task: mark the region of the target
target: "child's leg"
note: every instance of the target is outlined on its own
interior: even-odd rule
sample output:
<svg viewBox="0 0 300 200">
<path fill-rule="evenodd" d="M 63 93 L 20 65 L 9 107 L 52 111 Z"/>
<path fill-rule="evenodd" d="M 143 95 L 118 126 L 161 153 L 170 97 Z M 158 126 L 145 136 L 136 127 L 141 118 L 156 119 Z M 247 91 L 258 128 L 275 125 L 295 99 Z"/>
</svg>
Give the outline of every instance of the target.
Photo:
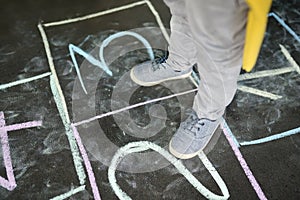
<svg viewBox="0 0 300 200">
<path fill-rule="evenodd" d="M 167 62 L 170 66 L 177 70 L 185 70 L 193 66 L 196 62 L 196 48 L 193 39 L 191 31 L 187 19 L 185 5 L 185 1 L 181 0 L 164 0 L 167 5 L 170 9 L 172 16 L 170 24 L 171 30 L 170 43 L 168 48 L 169 54 L 169 58 L 168 56 Z"/>
<path fill-rule="evenodd" d="M 193 107 L 199 118 L 207 118 L 213 120 L 220 118 L 224 113 L 226 107 L 232 100 L 237 88 L 237 80 L 242 64 L 244 41 L 248 7 L 244 0 L 185 0 L 187 16 L 193 36 L 197 51 L 197 60 L 201 81 L 198 92 L 195 98 Z"/>
</svg>

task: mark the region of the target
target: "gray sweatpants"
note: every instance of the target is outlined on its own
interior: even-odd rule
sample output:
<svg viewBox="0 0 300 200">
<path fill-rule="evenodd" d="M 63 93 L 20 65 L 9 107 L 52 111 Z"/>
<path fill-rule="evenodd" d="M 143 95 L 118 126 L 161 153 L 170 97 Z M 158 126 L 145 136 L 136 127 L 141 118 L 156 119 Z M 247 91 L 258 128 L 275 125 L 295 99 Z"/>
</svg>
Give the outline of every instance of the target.
<svg viewBox="0 0 300 200">
<path fill-rule="evenodd" d="M 167 62 L 176 69 L 186 69 L 197 63 L 201 81 L 199 86 L 197 95 L 195 96 L 193 108 L 196 112 L 199 118 L 206 118 L 214 120 L 220 117 L 224 114 L 226 106 L 231 102 L 235 94 L 237 87 L 237 79 L 241 69 L 248 7 L 244 0 L 164 0 L 170 9 L 172 15 L 171 22 L 171 35 L 169 47 L 169 55 Z"/>
</svg>

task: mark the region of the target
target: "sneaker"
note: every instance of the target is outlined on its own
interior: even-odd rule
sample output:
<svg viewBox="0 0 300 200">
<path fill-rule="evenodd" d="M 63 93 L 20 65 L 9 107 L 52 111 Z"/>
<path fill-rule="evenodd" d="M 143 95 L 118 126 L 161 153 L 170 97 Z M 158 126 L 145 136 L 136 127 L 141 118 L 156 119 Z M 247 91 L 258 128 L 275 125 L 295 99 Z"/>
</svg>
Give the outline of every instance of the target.
<svg viewBox="0 0 300 200">
<path fill-rule="evenodd" d="M 180 70 L 175 70 L 164 61 L 163 62 L 153 61 L 149 61 L 138 65 L 131 69 L 131 71 L 130 75 L 132 80 L 139 85 L 144 86 L 151 86 L 159 84 L 164 81 L 180 79 L 186 78 L 190 76 L 192 72 L 192 68 L 187 69 L 189 70 L 185 70 L 179 71 Z"/>
<path fill-rule="evenodd" d="M 196 113 L 194 112 L 183 122 L 182 122 L 179 128 L 172 138 L 169 144 L 169 151 L 176 157 L 182 159 L 188 159 L 194 157 L 200 153 L 205 147 L 209 142 L 220 123 L 220 119 L 212 121 L 208 119 L 199 119 Z"/>
</svg>

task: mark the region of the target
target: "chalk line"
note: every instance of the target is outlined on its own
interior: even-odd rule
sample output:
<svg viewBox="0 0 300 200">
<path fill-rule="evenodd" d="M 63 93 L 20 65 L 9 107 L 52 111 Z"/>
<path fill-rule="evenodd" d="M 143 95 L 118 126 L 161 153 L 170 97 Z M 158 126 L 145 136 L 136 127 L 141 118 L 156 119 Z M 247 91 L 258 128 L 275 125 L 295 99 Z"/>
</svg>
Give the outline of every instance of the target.
<svg viewBox="0 0 300 200">
<path fill-rule="evenodd" d="M 100 60 L 103 64 L 106 69 L 108 69 L 108 67 L 105 61 L 104 56 L 104 48 L 108 46 L 111 41 L 124 36 L 130 36 L 134 37 L 142 43 L 147 50 L 147 52 L 150 58 L 150 60 L 154 60 L 155 57 L 151 46 L 150 44 L 144 37 L 137 33 L 130 31 L 121 31 L 109 36 L 103 41 L 101 46 L 100 47 L 99 56 Z"/>
<path fill-rule="evenodd" d="M 16 187 L 16 183 L 15 178 L 13 171 L 12 163 L 10 155 L 10 150 L 9 145 L 7 132 L 9 131 L 18 130 L 22 129 L 35 127 L 40 126 L 42 125 L 42 121 L 34 121 L 17 124 L 11 125 L 6 126 L 5 123 L 4 114 L 1 110 L 0 115 L 0 132 L 1 142 L 3 154 L 4 165 L 5 167 L 8 180 L 7 180 L 2 177 L 0 177 L 0 185 L 11 191 L 12 190 Z"/>
<path fill-rule="evenodd" d="M 240 145 L 236 138 L 229 127 L 226 121 L 225 120 L 224 118 L 223 121 L 223 128 L 225 128 L 228 132 L 228 133 L 237 147 L 240 147 Z"/>
<path fill-rule="evenodd" d="M 238 81 L 242 81 L 247 80 L 259 78 L 271 76 L 274 76 L 283 74 L 295 71 L 295 68 L 293 67 L 286 67 L 282 68 L 269 70 L 265 70 L 252 73 L 248 73 L 242 74 L 238 77 Z"/>
<path fill-rule="evenodd" d="M 53 22 L 42 24 L 46 27 L 56 26 L 66 24 L 68 24 L 85 20 L 98 17 L 104 15 L 105 15 L 116 12 L 131 8 L 137 6 L 142 5 L 146 3 L 145 1 L 141 1 L 137 2 L 129 4 L 122 6 L 107 10 L 91 14 L 83 16 L 70 19 Z"/>
<path fill-rule="evenodd" d="M 254 88 L 242 85 L 238 85 L 238 90 L 249 93 L 264 97 L 274 100 L 276 100 L 282 98 L 282 96 L 273 94 L 269 92 L 264 91 Z"/>
<path fill-rule="evenodd" d="M 69 197 L 70 197 L 75 194 L 85 190 L 85 185 L 83 185 L 78 187 L 74 189 L 73 189 L 68 192 L 52 198 L 49 200 L 63 200 Z"/>
<path fill-rule="evenodd" d="M 42 125 L 42 121 L 32 121 L 30 122 L 20 123 L 18 124 L 10 125 L 2 127 L 0 127 L 0 130 L 10 131 L 23 129 L 28 128 L 37 127 Z"/>
<path fill-rule="evenodd" d="M 169 99 L 174 97 L 183 95 L 188 94 L 194 92 L 195 92 L 199 89 L 193 89 L 187 91 L 174 94 L 158 98 L 146 101 L 132 105 L 116 110 L 112 111 L 99 115 L 98 115 L 94 117 L 74 123 L 73 124 L 74 126 L 78 126 L 83 124 L 88 123 L 95 120 L 105 117 L 115 114 L 125 111 L 141 106 L 152 103 L 157 102 L 163 100 Z"/>
<path fill-rule="evenodd" d="M 145 1 L 153 14 L 154 15 L 159 26 L 164 36 L 168 43 L 170 42 L 170 38 L 168 34 L 164 25 L 163 24 L 159 14 L 155 9 L 151 2 L 149 0 L 145 0 Z"/>
<path fill-rule="evenodd" d="M 77 174 L 79 179 L 80 184 L 82 185 L 85 183 L 86 175 L 82 164 L 82 160 L 79 153 L 78 147 L 71 128 L 69 123 L 67 122 L 66 115 L 63 110 L 62 106 L 62 102 L 60 98 L 55 84 L 52 75 L 50 77 L 50 87 L 53 94 L 54 99 L 56 103 L 59 113 L 63 123 L 65 130 L 69 143 L 72 155 L 75 168 Z"/>
<path fill-rule="evenodd" d="M 95 200 L 101 200 L 101 199 L 98 187 L 96 181 L 91 164 L 88 157 L 87 153 L 84 147 L 79 134 L 75 126 L 73 125 L 71 125 L 75 139 L 76 139 L 78 145 L 87 171 L 90 183 L 94 197 Z"/>
<path fill-rule="evenodd" d="M 50 87 L 57 107 L 64 126 L 65 128 L 66 134 L 69 142 L 72 155 L 75 168 L 80 183 L 82 186 L 85 182 L 86 174 L 85 174 L 79 153 L 75 138 L 73 136 L 72 131 L 70 125 L 70 119 L 67 108 L 65 99 L 61 88 L 59 82 L 56 71 L 54 65 L 48 40 L 45 32 L 43 28 L 42 24 L 38 24 L 38 28 L 40 32 L 46 53 L 48 61 L 49 66 L 52 74 L 51 73 L 50 80 Z"/>
<path fill-rule="evenodd" d="M 147 141 L 141 141 L 139 142 L 133 142 L 126 145 L 120 148 L 116 153 L 112 159 L 111 164 L 108 170 L 108 175 L 109 181 L 112 187 L 119 199 L 123 200 L 127 200 L 131 199 L 120 187 L 117 183 L 116 179 L 115 174 L 117 167 L 117 165 L 121 162 L 122 158 L 131 153 L 141 152 L 146 150 L 151 149 L 161 154 L 165 158 L 172 163 L 175 167 L 188 181 L 195 189 L 208 199 L 216 199 L 220 200 L 229 198 L 229 193 L 226 185 L 216 170 L 211 163 L 202 151 L 199 155 L 199 157 L 214 179 L 221 190 L 223 196 L 218 195 L 213 193 L 200 183 L 192 174 L 182 163 L 181 160 L 178 160 L 168 152 L 162 148 L 155 144 Z"/>
<path fill-rule="evenodd" d="M 297 71 L 300 75 L 300 68 L 299 66 L 287 50 L 283 45 L 279 44 L 280 47 L 282 52 L 286 58 L 292 66 L 296 72 Z"/>
<path fill-rule="evenodd" d="M 1 90 L 12 87 L 18 85 L 33 81 L 39 79 L 46 77 L 52 74 L 50 73 L 52 72 L 47 72 L 36 76 L 24 79 L 12 82 L 0 85 L 0 90 Z"/>
<path fill-rule="evenodd" d="M 194 85 L 198 88 L 198 87 L 200 83 L 200 79 L 196 73 L 195 73 L 193 69 L 191 76 L 189 77 Z"/>
<path fill-rule="evenodd" d="M 4 187 L 5 188 L 10 191 L 14 190 L 16 187 L 17 186 L 16 183 L 12 183 L 9 181 L 0 176 L 0 186 Z M 7 172 L 7 169 L 6 170 Z"/>
<path fill-rule="evenodd" d="M 104 58 L 104 49 L 112 40 L 125 36 L 130 36 L 134 37 L 140 41 L 146 48 L 150 58 L 150 60 L 154 60 L 154 54 L 152 50 L 151 46 L 147 40 L 145 38 L 138 34 L 134 32 L 128 31 L 123 31 L 111 35 L 103 41 L 100 47 L 99 54 L 99 59 L 101 60 L 98 60 L 78 47 L 72 44 L 69 45 L 69 51 L 75 68 L 81 85 L 83 89 L 86 94 L 88 93 L 83 81 L 77 61 L 74 53 L 76 53 L 82 56 L 92 64 L 98 67 L 104 71 L 106 73 L 111 76 L 113 75 L 112 72 L 107 65 Z"/>
<path fill-rule="evenodd" d="M 288 32 L 299 42 L 300 42 L 300 37 L 295 33 L 296 32 L 292 30 L 284 21 L 285 20 L 283 20 L 277 15 L 273 12 L 272 12 L 267 16 L 271 16 L 275 18 Z"/>
<path fill-rule="evenodd" d="M 228 189 L 225 183 L 217 171 L 207 157 L 203 151 L 201 151 L 198 155 L 198 156 L 206 168 L 212 176 L 213 178 L 220 188 L 223 195 L 225 200 L 227 196 L 227 200 L 230 197 Z"/>
<path fill-rule="evenodd" d="M 40 32 L 44 45 L 48 61 L 49 66 L 52 73 L 52 75 L 51 76 L 55 84 L 55 86 L 59 95 L 59 97 L 61 101 L 62 107 L 65 114 L 65 119 L 67 123 L 70 123 L 70 120 L 67 108 L 65 99 L 62 91 L 60 85 L 57 74 L 55 68 L 49 44 L 45 31 L 43 28 L 42 24 L 38 24 L 38 28 Z"/>
<path fill-rule="evenodd" d="M 277 134 L 263 138 L 258 139 L 250 141 L 245 141 L 240 143 L 241 146 L 253 145 L 258 144 L 264 143 L 276 140 L 286 137 L 296 134 L 300 133 L 300 127 L 290 130 L 286 131 L 282 133 Z"/>
<path fill-rule="evenodd" d="M 247 177 L 255 191 L 260 200 L 267 200 L 267 199 L 260 186 L 253 174 L 245 160 L 238 147 L 235 143 L 233 139 L 230 135 L 229 131 L 229 127 L 224 123 L 225 121 L 224 119 L 222 124 L 221 122 L 221 124 L 223 131 L 223 132 L 227 139 L 239 162 Z"/>
<path fill-rule="evenodd" d="M 17 185 L 16 183 L 14 174 L 12 164 L 10 153 L 10 149 L 8 139 L 7 131 L 4 129 L 0 129 L 0 136 L 3 155 L 3 160 L 6 172 L 7 178 L 9 180 L 7 180 L 0 176 L 0 185 L 10 191 L 12 191 Z M 4 114 L 3 112 L 0 112 L 0 127 L 5 127 L 5 123 Z"/>
</svg>

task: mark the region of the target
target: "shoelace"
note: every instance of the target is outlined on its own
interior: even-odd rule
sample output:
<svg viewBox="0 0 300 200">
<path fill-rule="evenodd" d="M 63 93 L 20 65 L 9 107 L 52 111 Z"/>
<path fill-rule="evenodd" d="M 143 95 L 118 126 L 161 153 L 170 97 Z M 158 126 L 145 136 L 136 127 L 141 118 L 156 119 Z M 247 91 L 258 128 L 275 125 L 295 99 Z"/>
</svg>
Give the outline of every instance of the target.
<svg viewBox="0 0 300 200">
<path fill-rule="evenodd" d="M 155 71 L 161 69 L 161 67 L 165 68 L 166 67 L 162 64 L 167 62 L 166 61 L 167 57 L 165 56 L 163 57 L 158 58 L 154 60 L 153 60 L 151 64 L 152 64 L 152 68 L 154 72 Z"/>
<path fill-rule="evenodd" d="M 197 133 L 197 131 L 198 131 L 206 124 L 203 121 L 203 119 L 199 119 L 195 113 L 188 113 L 189 116 L 187 121 L 183 124 L 183 128 L 190 131 L 187 132 L 194 134 L 195 137 Z"/>
</svg>

